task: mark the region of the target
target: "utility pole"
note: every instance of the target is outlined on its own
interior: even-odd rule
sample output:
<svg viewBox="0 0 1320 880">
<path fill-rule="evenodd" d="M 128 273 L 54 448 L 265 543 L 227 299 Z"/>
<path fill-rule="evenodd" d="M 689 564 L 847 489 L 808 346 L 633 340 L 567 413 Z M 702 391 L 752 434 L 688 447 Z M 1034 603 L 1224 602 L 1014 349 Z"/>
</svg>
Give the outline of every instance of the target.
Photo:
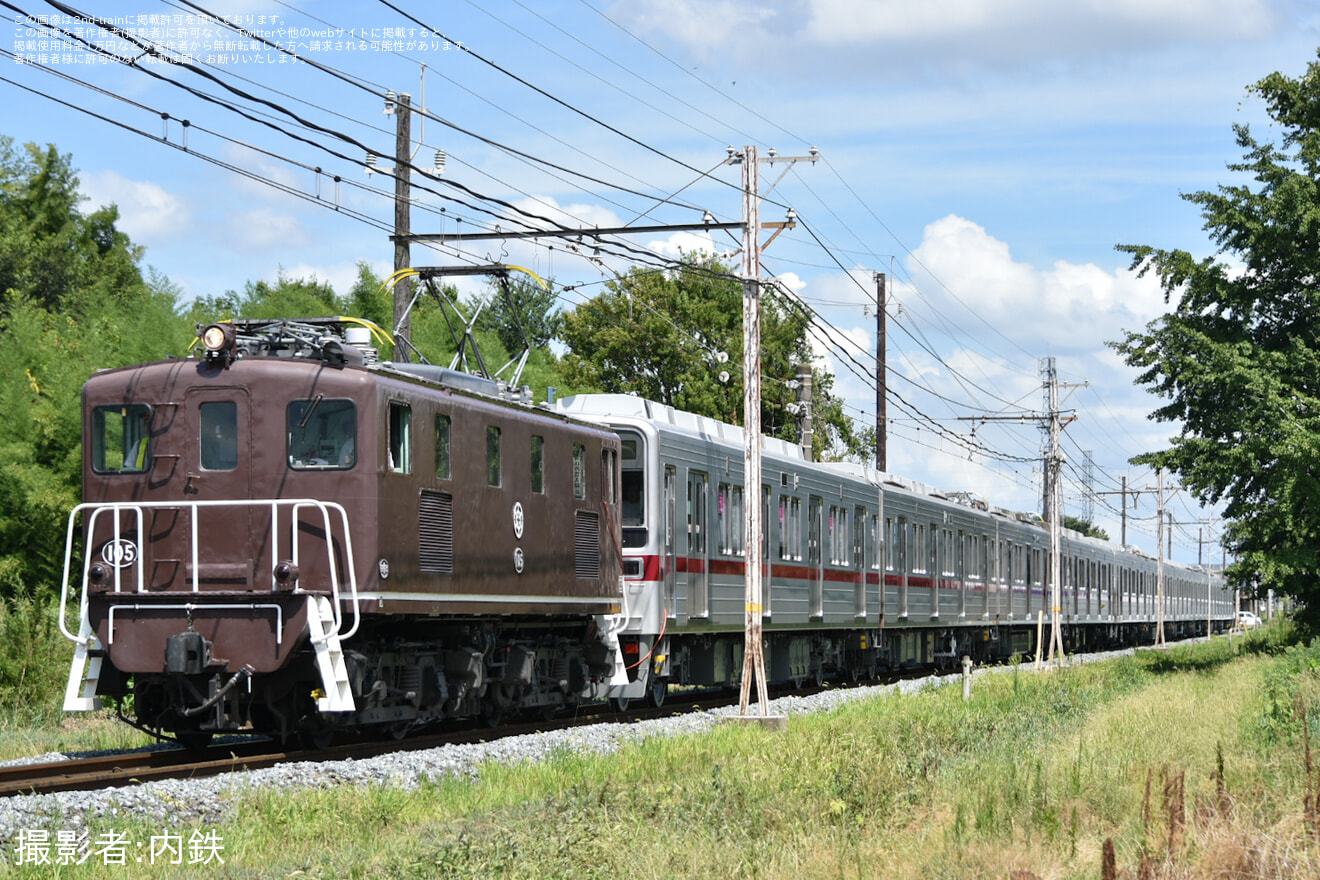
<svg viewBox="0 0 1320 880">
<path fill-rule="evenodd" d="M 1212 537 L 1214 525 L 1217 519 L 1210 519 L 1202 520 L 1203 527 L 1198 528 L 1198 566 L 1202 566 L 1206 569 L 1207 585 L 1207 604 L 1206 617 L 1207 624 L 1206 635 L 1208 639 L 1212 634 L 1212 619 L 1213 615 L 1212 600 L 1212 557 L 1212 552 L 1208 555 L 1203 553 L 1207 541 Z M 1205 557 L 1206 563 L 1202 562 Z"/>
<path fill-rule="evenodd" d="M 1129 495 L 1133 497 L 1132 509 L 1136 509 L 1139 497 L 1143 490 L 1128 490 L 1128 476 L 1121 477 L 1121 490 L 1117 491 L 1096 492 L 1095 495 L 1120 495 L 1121 515 L 1121 545 L 1127 547 L 1127 536 L 1128 508 L 1127 499 Z"/>
<path fill-rule="evenodd" d="M 1049 592 L 1051 599 L 1051 630 L 1048 657 L 1050 662 L 1054 661 L 1056 647 L 1060 663 L 1063 657 L 1061 622 L 1062 603 L 1061 594 L 1062 566 L 1061 556 L 1062 528 L 1062 489 L 1061 470 L 1065 457 L 1060 446 L 1061 433 L 1077 416 L 1064 417 L 1060 409 L 1059 388 L 1087 387 L 1090 383 L 1062 384 L 1058 382 L 1054 357 L 1040 359 L 1040 371 L 1046 376 L 1044 384 L 1047 412 L 1027 415 L 988 415 L 959 417 L 963 420 L 978 421 L 1037 421 L 1048 431 L 1049 445 L 1043 453 L 1044 465 L 1044 483 L 1042 497 L 1043 518 L 1048 522 L 1050 531 L 1050 555 Z"/>
<path fill-rule="evenodd" d="M 1158 549 L 1157 578 L 1157 629 L 1154 645 L 1158 647 L 1166 647 L 1164 635 L 1164 532 L 1165 528 L 1164 487 L 1163 469 L 1157 469 L 1158 510 L 1158 530 L 1157 545 Z"/>
<path fill-rule="evenodd" d="M 1165 507 L 1166 499 L 1163 470 L 1158 468 L 1156 490 L 1158 502 L 1157 559 L 1157 630 L 1154 643 L 1154 647 L 1167 647 L 1164 634 L 1164 612 L 1165 608 L 1164 577 L 1166 511 Z M 1172 539 L 1172 526 L 1171 515 L 1168 515 L 1168 553 L 1171 557 Z M 1183 488 L 1177 486 L 1171 488 L 1170 493 L 1175 494 Z"/>
<path fill-rule="evenodd" d="M 874 278 L 877 290 L 876 373 L 876 469 L 881 472 L 887 472 L 887 306 L 886 277 L 885 273 L 875 273 Z"/>
<path fill-rule="evenodd" d="M 1048 401 L 1049 434 L 1050 444 L 1046 457 L 1045 480 L 1049 504 L 1047 508 L 1051 546 L 1051 634 L 1047 662 L 1054 662 L 1056 647 L 1060 661 L 1064 655 L 1061 631 L 1061 583 L 1062 571 L 1061 548 L 1062 514 L 1061 470 L 1064 459 L 1060 446 L 1061 425 L 1058 394 L 1059 386 L 1054 357 L 1044 358 L 1044 368 Z"/>
<path fill-rule="evenodd" d="M 760 350 L 760 232 L 759 203 L 798 160 L 815 162 L 820 156 L 814 147 L 808 157 L 779 157 L 772 148 L 763 160 L 755 146 L 745 146 L 740 154 L 730 146 L 726 162 L 742 164 L 743 227 L 744 423 L 744 481 L 746 497 L 745 617 L 744 656 L 740 700 L 740 717 L 747 718 L 752 684 L 756 685 L 761 719 L 767 719 L 769 710 L 763 647 L 763 612 L 761 419 Z M 758 165 L 763 162 L 773 165 L 777 161 L 790 164 L 764 195 L 760 191 Z M 766 225 L 775 230 L 767 244 L 782 231 L 795 225 L 795 214 L 789 209 L 787 222 Z"/>
<path fill-rule="evenodd" d="M 812 370 L 810 364 L 798 364 L 796 370 L 797 393 L 797 414 L 800 421 L 799 444 L 804 459 L 810 461 L 814 459 L 813 444 L 813 420 L 812 403 L 813 399 Z"/>
<path fill-rule="evenodd" d="M 762 507 L 760 499 L 761 473 L 760 364 L 759 185 L 757 147 L 747 145 L 742 152 L 743 246 L 744 440 L 744 479 L 747 517 L 744 544 L 746 548 L 745 581 L 745 638 L 740 700 L 740 716 L 748 716 L 751 685 L 755 681 L 762 716 L 768 716 L 768 700 L 763 652 Z"/>
<path fill-rule="evenodd" d="M 411 266 L 410 250 L 411 112 L 410 94 L 397 94 L 394 113 L 396 117 L 395 178 L 394 269 L 396 273 Z M 403 278 L 394 286 L 394 311 L 395 359 L 402 362 L 409 361 L 410 329 L 409 307 L 411 302 L 412 278 Z M 386 114 L 391 112 L 387 105 Z"/>
<path fill-rule="evenodd" d="M 1088 523 L 1094 525 L 1094 459 L 1092 450 L 1083 450 L 1083 481 L 1084 485 L 1083 506 L 1083 519 Z"/>
</svg>

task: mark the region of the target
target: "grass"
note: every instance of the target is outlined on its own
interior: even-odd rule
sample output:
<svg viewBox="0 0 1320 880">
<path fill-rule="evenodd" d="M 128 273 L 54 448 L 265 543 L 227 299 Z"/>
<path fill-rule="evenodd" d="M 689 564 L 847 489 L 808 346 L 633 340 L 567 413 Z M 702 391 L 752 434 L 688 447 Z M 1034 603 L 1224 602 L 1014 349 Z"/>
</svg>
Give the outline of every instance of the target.
<svg viewBox="0 0 1320 880">
<path fill-rule="evenodd" d="M 538 764 L 484 766 L 478 780 L 435 779 L 414 792 L 372 787 L 302 792 L 268 790 L 236 794 L 231 819 L 218 827 L 172 829 L 222 837 L 225 864 L 206 867 L 84 864 L 59 876 L 379 877 L 752 878 L 1096 878 L 1291 877 L 1318 873 L 1320 755 L 1307 762 L 1311 747 L 1320 750 L 1320 647 L 1286 647 L 1287 636 L 1277 627 L 1230 643 L 1226 640 L 1038 674 L 1023 668 L 976 680 L 972 701 L 963 702 L 960 686 L 849 704 L 830 714 L 793 717 L 785 733 L 731 724 L 698 736 L 646 741 L 606 756 L 564 752 Z M 92 826 L 92 838 L 109 829 L 143 840 L 160 833 L 159 824 L 102 820 Z M 51 876 L 48 869 L 12 868 L 14 876 Z"/>
<path fill-rule="evenodd" d="M 60 712 L 74 645 L 59 633 L 56 602 L 23 598 L 0 601 L 0 761 L 57 751 L 85 751 L 132 748 L 151 742 L 147 736 L 115 720 L 109 712 L 65 716 Z"/>
</svg>

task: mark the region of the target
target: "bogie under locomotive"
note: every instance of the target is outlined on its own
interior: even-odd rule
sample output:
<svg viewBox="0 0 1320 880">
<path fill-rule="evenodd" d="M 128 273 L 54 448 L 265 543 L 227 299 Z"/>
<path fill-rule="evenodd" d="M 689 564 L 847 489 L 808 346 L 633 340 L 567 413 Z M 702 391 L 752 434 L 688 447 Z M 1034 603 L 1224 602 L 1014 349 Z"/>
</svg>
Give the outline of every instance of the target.
<svg viewBox="0 0 1320 880">
<path fill-rule="evenodd" d="M 84 502 L 70 517 L 65 606 L 80 586 L 78 629 L 60 624 L 77 646 L 65 709 L 91 708 L 98 697 L 129 698 L 138 723 L 198 744 L 219 731 L 247 729 L 320 741 L 338 728 L 404 731 L 420 721 L 554 710 L 598 697 L 624 677 L 615 627 L 621 602 L 616 434 L 538 407 L 495 383 L 425 364 L 380 364 L 352 318 L 298 321 L 240 321 L 208 327 L 202 355 L 101 372 L 84 386 Z M 78 537 L 83 543 L 81 574 L 72 571 Z"/>
</svg>

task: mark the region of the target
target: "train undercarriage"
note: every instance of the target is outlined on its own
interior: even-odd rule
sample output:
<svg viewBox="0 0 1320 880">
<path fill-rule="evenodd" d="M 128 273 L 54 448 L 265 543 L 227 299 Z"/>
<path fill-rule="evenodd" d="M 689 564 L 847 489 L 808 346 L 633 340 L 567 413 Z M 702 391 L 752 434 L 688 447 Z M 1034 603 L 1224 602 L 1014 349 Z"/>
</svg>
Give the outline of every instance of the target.
<svg viewBox="0 0 1320 880">
<path fill-rule="evenodd" d="M 124 676 L 104 662 L 97 686 L 97 695 L 120 698 L 127 718 L 150 732 L 172 736 L 185 745 L 203 747 L 216 733 L 259 732 L 285 742 L 296 739 L 309 746 L 324 747 L 338 733 L 401 737 L 422 724 L 473 718 L 493 727 L 508 716 L 531 713 L 548 716 L 602 694 L 617 662 L 591 622 L 549 627 L 544 623 L 478 620 L 442 625 L 423 620 L 404 622 L 393 620 L 374 625 L 367 621 L 343 653 L 343 668 L 352 699 L 353 711 L 323 712 L 324 685 L 312 647 L 299 648 L 282 669 L 255 675 L 247 667 L 233 673 L 210 662 L 205 641 L 195 632 L 182 631 L 167 644 L 165 672 Z"/>
</svg>

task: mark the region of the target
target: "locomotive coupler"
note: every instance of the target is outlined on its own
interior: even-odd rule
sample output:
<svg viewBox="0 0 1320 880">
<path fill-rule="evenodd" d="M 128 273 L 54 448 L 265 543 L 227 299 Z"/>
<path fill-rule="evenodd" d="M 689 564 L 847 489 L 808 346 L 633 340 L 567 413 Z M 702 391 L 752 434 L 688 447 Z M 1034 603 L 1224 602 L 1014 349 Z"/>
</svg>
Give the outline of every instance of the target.
<svg viewBox="0 0 1320 880">
<path fill-rule="evenodd" d="M 255 670 L 249 665 L 244 665 L 221 687 L 205 701 L 197 707 L 177 710 L 182 717 L 194 717 L 210 709 L 226 697 L 240 681 L 250 678 Z"/>
<path fill-rule="evenodd" d="M 201 674 L 211 662 L 211 645 L 201 634 L 191 630 L 173 634 L 167 639 L 165 653 L 165 672 L 189 675 Z"/>
</svg>

